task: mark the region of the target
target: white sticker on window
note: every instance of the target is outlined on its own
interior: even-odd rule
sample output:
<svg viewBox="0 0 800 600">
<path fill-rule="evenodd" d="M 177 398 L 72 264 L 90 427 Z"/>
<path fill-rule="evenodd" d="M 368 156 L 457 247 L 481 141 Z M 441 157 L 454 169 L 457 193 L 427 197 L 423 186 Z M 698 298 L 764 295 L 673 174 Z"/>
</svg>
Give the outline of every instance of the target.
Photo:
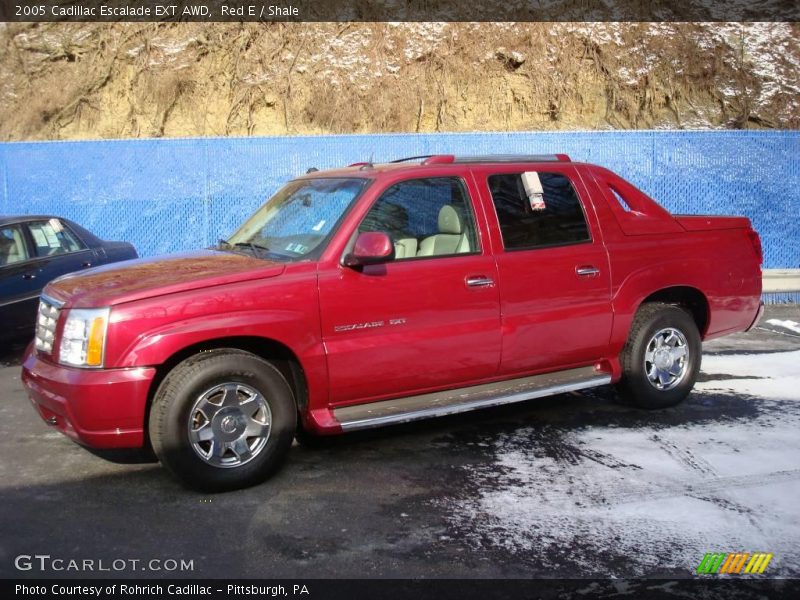
<svg viewBox="0 0 800 600">
<path fill-rule="evenodd" d="M 321 231 L 324 226 L 326 222 L 327 221 L 323 219 L 313 227 L 312 228 L 313 231 Z"/>
<path fill-rule="evenodd" d="M 45 226 L 43 229 L 45 236 L 47 239 L 47 245 L 53 248 L 59 248 L 61 245 L 59 240 L 56 234 L 51 227 Z"/>
<path fill-rule="evenodd" d="M 537 172 L 524 172 L 522 175 L 522 181 L 531 209 L 535 211 L 546 209 L 546 205 L 544 200 L 543 189 L 540 179 Z"/>
<path fill-rule="evenodd" d="M 33 235 L 36 246 L 41 247 L 45 247 L 48 245 L 47 240 L 42 230 L 38 228 L 31 227 L 30 231 Z"/>
<path fill-rule="evenodd" d="M 305 245 L 298 243 L 289 243 L 285 248 L 285 250 L 299 254 L 303 254 L 307 251 L 307 247 Z"/>
</svg>

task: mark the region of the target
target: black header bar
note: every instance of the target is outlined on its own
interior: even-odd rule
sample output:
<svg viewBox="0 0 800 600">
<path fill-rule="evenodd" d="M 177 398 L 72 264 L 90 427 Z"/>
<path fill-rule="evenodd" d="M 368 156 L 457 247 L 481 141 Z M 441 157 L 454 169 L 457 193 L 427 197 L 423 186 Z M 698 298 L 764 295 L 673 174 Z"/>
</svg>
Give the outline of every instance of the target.
<svg viewBox="0 0 800 600">
<path fill-rule="evenodd" d="M 288 21 L 305 22 L 467 21 L 491 22 L 502 21 L 531 22 L 559 21 L 594 22 L 699 22 L 753 22 L 757 21 L 797 22 L 800 15 L 800 3 L 796 0 L 460 0 L 0 0 L 0 21 L 17 22 L 264 22 Z"/>
<path fill-rule="evenodd" d="M 470 579 L 464 580 L 442 579 L 387 579 L 353 580 L 342 579 L 206 580 L 55 579 L 4 580 L 1 588 L 4 598 L 75 600 L 98 598 L 105 600 L 144 598 L 155 600 L 161 598 L 204 600 L 270 600 L 274 598 L 297 600 L 354 600 L 364 598 L 378 598 L 382 600 L 561 600 L 578 597 L 584 600 L 599 598 L 646 598 L 650 600 L 674 600 L 684 598 L 719 600 L 759 598 L 798 598 L 800 583 L 797 579 L 723 578 L 709 576 L 684 579 L 588 579 L 572 580 L 550 579 Z"/>
</svg>

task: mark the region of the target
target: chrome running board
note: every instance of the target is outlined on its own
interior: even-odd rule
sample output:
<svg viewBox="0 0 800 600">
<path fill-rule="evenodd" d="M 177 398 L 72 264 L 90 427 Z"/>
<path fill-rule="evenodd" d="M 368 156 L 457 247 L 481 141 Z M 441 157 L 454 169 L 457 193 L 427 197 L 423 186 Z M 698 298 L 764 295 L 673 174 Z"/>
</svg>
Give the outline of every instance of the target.
<svg viewBox="0 0 800 600">
<path fill-rule="evenodd" d="M 573 369 L 475 386 L 338 408 L 332 413 L 344 431 L 352 431 L 458 413 L 574 391 L 611 383 L 611 375 L 599 372 L 592 366 Z"/>
</svg>

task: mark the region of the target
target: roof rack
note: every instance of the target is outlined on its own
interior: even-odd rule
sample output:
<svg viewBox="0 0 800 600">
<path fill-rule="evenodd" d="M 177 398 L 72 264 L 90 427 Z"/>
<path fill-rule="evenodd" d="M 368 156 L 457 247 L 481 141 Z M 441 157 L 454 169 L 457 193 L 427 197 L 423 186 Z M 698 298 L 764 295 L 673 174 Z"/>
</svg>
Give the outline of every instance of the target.
<svg viewBox="0 0 800 600">
<path fill-rule="evenodd" d="M 527 155 L 505 154 L 485 155 L 463 156 L 457 156 L 449 154 L 441 154 L 437 155 L 422 155 L 403 158 L 390 161 L 392 163 L 399 163 L 420 160 L 423 165 L 460 163 L 478 163 L 482 162 L 495 163 L 516 163 L 539 162 L 571 162 L 570 156 L 563 154 L 541 154 Z"/>
<path fill-rule="evenodd" d="M 453 162 L 460 163 L 476 163 L 481 162 L 504 163 L 547 162 L 571 162 L 570 156 L 563 154 L 545 154 L 525 155 L 503 154 L 495 155 L 457 156 Z"/>
<path fill-rule="evenodd" d="M 363 170 L 372 169 L 374 165 L 373 164 L 372 162 L 358 162 L 350 164 L 349 163 L 348 167 L 359 167 L 360 170 Z"/>
<path fill-rule="evenodd" d="M 429 155 L 423 155 L 413 156 L 392 160 L 388 163 L 399 163 L 412 161 L 417 160 L 427 159 L 432 157 L 436 155 L 427 154 Z"/>
<path fill-rule="evenodd" d="M 526 155 L 506 154 L 459 156 L 448 154 L 432 154 L 406 157 L 389 161 L 389 164 L 394 164 L 419 160 L 424 165 L 463 163 L 521 163 L 544 162 L 571 162 L 571 158 L 566 154 L 540 154 Z M 351 167 L 359 167 L 363 169 L 373 168 L 373 162 L 357 162 L 349 165 Z"/>
</svg>

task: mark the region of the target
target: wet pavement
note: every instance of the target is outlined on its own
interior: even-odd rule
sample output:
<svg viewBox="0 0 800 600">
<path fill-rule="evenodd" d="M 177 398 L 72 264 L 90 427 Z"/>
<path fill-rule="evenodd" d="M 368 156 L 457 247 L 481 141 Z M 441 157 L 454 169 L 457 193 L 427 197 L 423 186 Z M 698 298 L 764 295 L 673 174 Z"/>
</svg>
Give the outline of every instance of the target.
<svg viewBox="0 0 800 600">
<path fill-rule="evenodd" d="M 767 327 L 706 344 L 702 375 L 691 397 L 679 407 L 652 412 L 617 405 L 612 389 L 607 387 L 467 414 L 339 437 L 320 450 L 294 446 L 286 466 L 271 480 L 255 488 L 208 497 L 183 489 L 157 465 L 126 456 L 116 463 L 91 454 L 48 428 L 32 410 L 19 382 L 19 348 L 5 352 L 0 373 L 0 575 L 7 577 L 77 576 L 304 577 L 691 577 L 705 552 L 774 552 L 767 575 L 800 577 L 800 492 L 800 335 L 782 327 Z M 191 572 L 142 571 L 142 565 L 113 572 L 16 571 L 14 557 L 37 552 L 66 559 L 192 560 Z M 800 307 L 770 307 L 767 317 L 800 322 Z"/>
</svg>

